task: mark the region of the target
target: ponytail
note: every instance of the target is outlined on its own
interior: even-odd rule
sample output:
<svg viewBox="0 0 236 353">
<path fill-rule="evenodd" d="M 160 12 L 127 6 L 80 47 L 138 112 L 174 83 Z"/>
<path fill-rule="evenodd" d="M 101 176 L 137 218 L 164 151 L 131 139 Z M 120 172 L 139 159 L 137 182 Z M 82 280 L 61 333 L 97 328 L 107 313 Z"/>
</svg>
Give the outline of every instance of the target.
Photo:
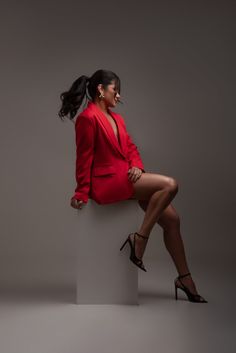
<svg viewBox="0 0 236 353">
<path fill-rule="evenodd" d="M 76 114 L 79 109 L 81 105 L 85 95 L 88 97 L 86 92 L 87 84 L 88 83 L 90 79 L 88 76 L 83 75 L 74 81 L 70 89 L 60 94 L 60 98 L 62 102 L 62 106 L 58 114 L 63 121 L 63 117 L 68 115 L 69 113 L 69 119 L 72 120 Z"/>
</svg>

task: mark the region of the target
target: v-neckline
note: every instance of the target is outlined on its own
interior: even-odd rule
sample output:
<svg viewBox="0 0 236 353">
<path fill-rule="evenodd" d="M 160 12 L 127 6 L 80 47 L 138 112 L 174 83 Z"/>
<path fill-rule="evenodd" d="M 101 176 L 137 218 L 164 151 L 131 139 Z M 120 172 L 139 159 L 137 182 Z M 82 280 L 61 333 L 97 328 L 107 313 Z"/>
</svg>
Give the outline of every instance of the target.
<svg viewBox="0 0 236 353">
<path fill-rule="evenodd" d="M 95 108 L 105 120 L 106 121 L 107 129 L 109 129 L 110 133 L 114 138 L 116 142 L 118 148 L 121 154 L 122 152 L 122 147 L 120 131 L 118 121 L 117 121 L 115 116 L 113 116 L 112 112 L 108 107 L 108 114 L 114 121 L 117 127 L 117 137 L 111 123 L 109 120 L 109 118 L 107 116 L 94 102 L 90 101 L 89 100 L 88 107 L 91 106 Z"/>
<path fill-rule="evenodd" d="M 109 111 L 109 114 L 108 115 L 112 118 L 116 125 L 117 129 L 117 137 L 115 133 L 115 132 L 111 123 L 107 117 L 106 114 L 103 113 L 107 119 L 110 125 L 115 137 L 121 147 L 120 138 L 120 134 L 118 125 L 116 120 Z"/>
</svg>

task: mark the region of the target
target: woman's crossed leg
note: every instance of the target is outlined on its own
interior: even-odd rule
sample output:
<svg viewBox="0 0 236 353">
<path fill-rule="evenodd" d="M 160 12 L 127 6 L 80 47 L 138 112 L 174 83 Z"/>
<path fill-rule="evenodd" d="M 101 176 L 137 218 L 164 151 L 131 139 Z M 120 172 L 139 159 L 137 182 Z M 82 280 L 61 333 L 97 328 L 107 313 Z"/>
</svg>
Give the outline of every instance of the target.
<svg viewBox="0 0 236 353">
<path fill-rule="evenodd" d="M 179 274 L 183 274 L 189 272 L 189 268 L 187 263 L 184 246 L 180 231 L 180 218 L 177 212 L 171 202 L 177 193 L 179 188 L 179 184 L 175 178 L 159 174 L 145 172 L 141 176 L 133 185 L 134 187 L 134 191 L 133 198 L 138 200 L 140 206 L 145 212 L 145 216 L 142 224 L 138 231 L 138 233 L 149 237 L 151 231 L 154 225 L 157 223 L 163 228 L 164 243 L 173 260 Z M 137 257 L 142 258 L 148 241 L 140 237 L 135 237 L 136 250 Z M 191 277 L 187 277 L 182 279 L 193 293 L 197 293 L 195 285 Z"/>
</svg>

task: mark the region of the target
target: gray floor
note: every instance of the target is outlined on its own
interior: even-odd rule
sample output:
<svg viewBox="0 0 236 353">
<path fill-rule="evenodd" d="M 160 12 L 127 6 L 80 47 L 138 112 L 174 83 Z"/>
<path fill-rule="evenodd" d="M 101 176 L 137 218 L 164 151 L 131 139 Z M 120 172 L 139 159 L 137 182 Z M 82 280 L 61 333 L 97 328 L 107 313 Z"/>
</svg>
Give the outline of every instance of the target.
<svg viewBox="0 0 236 353">
<path fill-rule="evenodd" d="M 235 335 L 236 331 L 235 316 L 235 292 L 233 271 L 230 262 L 216 265 L 211 262 L 207 264 L 195 265 L 192 260 L 191 268 L 199 293 L 207 299 L 209 303 L 199 304 L 188 302 L 184 293 L 179 291 L 179 300 L 175 301 L 173 280 L 176 274 L 175 269 L 168 263 L 159 259 L 158 263 L 151 260 L 145 262 L 148 272 L 139 271 L 139 305 L 75 305 L 75 290 L 73 286 L 69 288 L 38 289 L 34 292 L 29 290 L 13 291 L 1 290 L 0 319 L 0 352 L 5 353 L 90 353 L 151 352 L 171 352 L 224 353 L 235 352 Z"/>
</svg>

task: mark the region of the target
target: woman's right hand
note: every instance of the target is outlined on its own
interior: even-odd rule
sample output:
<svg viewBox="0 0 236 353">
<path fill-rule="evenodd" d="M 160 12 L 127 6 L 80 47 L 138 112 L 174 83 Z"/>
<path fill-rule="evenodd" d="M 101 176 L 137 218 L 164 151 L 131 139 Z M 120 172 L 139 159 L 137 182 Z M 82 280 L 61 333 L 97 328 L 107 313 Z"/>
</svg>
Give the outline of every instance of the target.
<svg viewBox="0 0 236 353">
<path fill-rule="evenodd" d="M 71 202 L 71 206 L 76 209 L 82 209 L 84 204 L 85 204 L 82 200 L 72 199 Z"/>
</svg>

